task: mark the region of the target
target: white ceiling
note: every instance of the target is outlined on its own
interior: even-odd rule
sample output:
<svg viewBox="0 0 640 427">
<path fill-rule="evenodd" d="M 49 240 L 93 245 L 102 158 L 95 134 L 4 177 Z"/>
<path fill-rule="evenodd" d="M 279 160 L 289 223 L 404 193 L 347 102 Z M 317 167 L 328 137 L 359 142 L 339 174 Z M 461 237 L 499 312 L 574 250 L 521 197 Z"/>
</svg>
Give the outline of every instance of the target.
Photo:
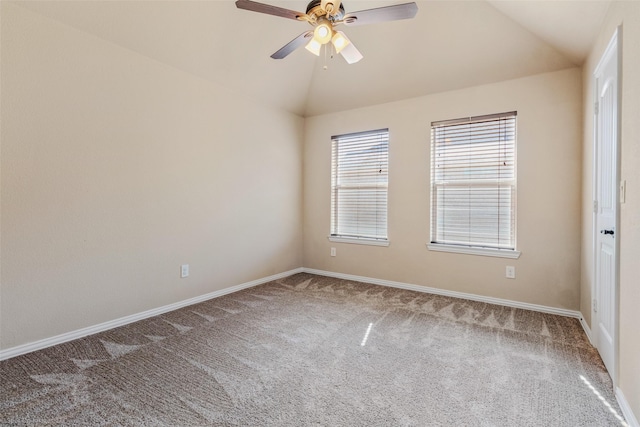
<svg viewBox="0 0 640 427">
<path fill-rule="evenodd" d="M 548 0 L 544 1 L 536 0 L 489 0 L 489 3 L 540 38 L 558 49 L 576 64 L 581 65 L 584 61 L 597 35 L 607 10 L 611 1 L 577 0 Z"/>
<path fill-rule="evenodd" d="M 302 48 L 282 60 L 272 60 L 269 55 L 310 27 L 305 23 L 237 9 L 232 0 L 188 1 L 131 1 L 106 0 L 98 1 L 19 1 L 21 6 L 199 77 L 235 89 L 237 93 L 302 116 L 307 116 L 381 103 L 567 68 L 582 64 L 594 40 L 611 0 L 555 1 L 509 0 L 417 1 L 419 9 L 416 19 L 347 28 L 343 29 L 365 57 L 358 64 L 348 65 L 339 57 L 327 60 L 314 56 Z M 410 0 L 344 0 L 347 12 L 403 3 Z M 308 1 L 264 1 L 270 4 L 304 12 Z"/>
</svg>

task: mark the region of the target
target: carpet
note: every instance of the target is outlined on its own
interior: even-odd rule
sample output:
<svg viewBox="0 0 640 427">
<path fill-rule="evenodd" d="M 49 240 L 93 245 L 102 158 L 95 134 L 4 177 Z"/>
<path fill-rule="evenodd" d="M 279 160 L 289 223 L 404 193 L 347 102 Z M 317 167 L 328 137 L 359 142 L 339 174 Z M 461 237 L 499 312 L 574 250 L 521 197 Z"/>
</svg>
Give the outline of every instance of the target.
<svg viewBox="0 0 640 427">
<path fill-rule="evenodd" d="M 0 362 L 0 425 L 11 426 L 80 425 L 87 426 L 538 426 L 624 426 L 607 371 L 576 319 L 489 304 L 313 275 L 303 273 L 234 293 L 108 331 Z"/>
</svg>

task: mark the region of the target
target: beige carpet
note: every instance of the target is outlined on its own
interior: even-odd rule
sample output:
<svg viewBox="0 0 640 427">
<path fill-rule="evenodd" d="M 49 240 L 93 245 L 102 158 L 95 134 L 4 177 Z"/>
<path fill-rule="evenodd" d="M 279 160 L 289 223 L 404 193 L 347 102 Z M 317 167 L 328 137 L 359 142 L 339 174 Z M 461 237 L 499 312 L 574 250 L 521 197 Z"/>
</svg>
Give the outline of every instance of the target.
<svg viewBox="0 0 640 427">
<path fill-rule="evenodd" d="M 614 396 L 611 383 L 597 353 L 589 344 L 576 319 L 305 274 L 299 274 L 99 334 L 0 362 L 0 424 L 11 426 L 59 425 L 107 426 L 264 426 L 623 426 Z"/>
</svg>

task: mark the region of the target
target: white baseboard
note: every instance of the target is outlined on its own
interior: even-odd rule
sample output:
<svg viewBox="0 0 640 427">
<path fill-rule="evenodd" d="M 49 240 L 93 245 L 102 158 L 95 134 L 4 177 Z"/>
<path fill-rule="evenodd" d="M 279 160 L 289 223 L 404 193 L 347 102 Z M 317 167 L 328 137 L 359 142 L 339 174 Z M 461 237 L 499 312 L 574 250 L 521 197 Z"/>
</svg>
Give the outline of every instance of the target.
<svg viewBox="0 0 640 427">
<path fill-rule="evenodd" d="M 420 292 L 440 295 L 470 300 L 523 309 L 575 318 L 579 319 L 583 325 L 585 326 L 581 312 L 577 311 L 521 302 L 466 293 L 435 288 L 424 286 L 386 280 L 333 272 L 307 268 L 302 269 L 307 273 L 373 284 L 403 289 Z"/>
<path fill-rule="evenodd" d="M 589 341 L 592 346 L 595 346 L 592 336 L 591 330 L 589 326 L 584 319 L 585 318 L 581 315 L 580 319 L 580 323 Z"/>
<path fill-rule="evenodd" d="M 182 301 L 81 329 L 10 348 L 0 351 L 0 360 L 3 360 L 80 338 L 151 317 L 214 298 L 302 272 L 343 279 L 421 292 L 453 297 L 488 303 L 577 318 L 591 342 L 591 332 L 582 315 L 579 311 L 569 310 L 496 298 L 417 285 L 399 282 L 307 268 L 298 268 L 289 271 L 255 280 Z"/>
<path fill-rule="evenodd" d="M 640 427 L 640 424 L 632 411 L 630 406 L 627 401 L 623 393 L 620 388 L 616 388 L 616 399 L 622 411 L 627 423 L 631 427 Z"/>
<path fill-rule="evenodd" d="M 96 325 L 65 333 L 52 337 L 21 345 L 2 350 L 0 350 L 0 361 L 63 343 L 131 323 L 201 302 L 252 287 L 275 280 L 290 276 L 297 273 L 304 272 L 303 267 L 237 285 L 178 302 L 106 322 Z"/>
</svg>

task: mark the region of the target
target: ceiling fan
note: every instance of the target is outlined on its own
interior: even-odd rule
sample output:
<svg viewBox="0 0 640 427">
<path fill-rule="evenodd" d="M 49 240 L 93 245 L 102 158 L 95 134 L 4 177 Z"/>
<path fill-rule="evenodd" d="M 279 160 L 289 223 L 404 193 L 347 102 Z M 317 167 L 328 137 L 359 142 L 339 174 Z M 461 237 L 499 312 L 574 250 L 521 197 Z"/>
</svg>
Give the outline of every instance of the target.
<svg viewBox="0 0 640 427">
<path fill-rule="evenodd" d="M 300 21 L 306 21 L 314 28 L 301 34 L 270 56 L 275 59 L 280 59 L 284 58 L 301 46 L 306 44 L 306 49 L 318 56 L 323 45 L 331 42 L 336 53 L 340 53 L 349 64 L 355 63 L 364 58 L 342 31 L 338 31 L 334 28 L 341 24 L 348 26 L 356 26 L 412 18 L 416 15 L 418 8 L 415 2 L 370 9 L 347 14 L 340 0 L 310 0 L 305 13 L 298 12 L 250 0 L 236 0 L 237 8 Z"/>
</svg>

